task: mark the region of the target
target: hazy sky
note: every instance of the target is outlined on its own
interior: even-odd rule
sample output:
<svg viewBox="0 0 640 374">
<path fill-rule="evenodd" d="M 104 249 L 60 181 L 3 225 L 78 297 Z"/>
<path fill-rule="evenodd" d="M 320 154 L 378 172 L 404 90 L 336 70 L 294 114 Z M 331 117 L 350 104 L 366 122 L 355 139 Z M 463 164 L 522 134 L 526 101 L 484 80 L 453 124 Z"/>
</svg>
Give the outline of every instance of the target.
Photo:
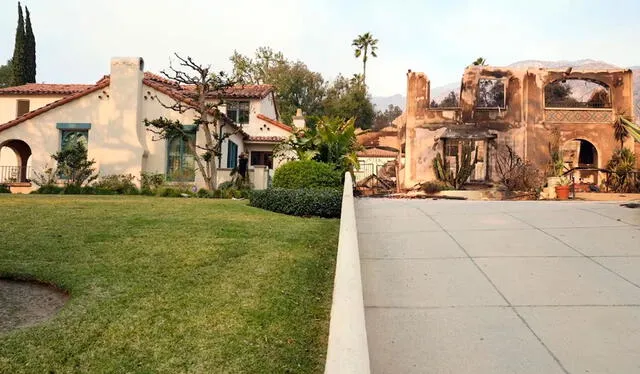
<svg viewBox="0 0 640 374">
<path fill-rule="evenodd" d="M 480 55 L 493 65 L 504 65 L 522 59 L 565 60 L 592 58 L 623 66 L 640 65 L 640 0 L 504 0 L 462 1 L 446 0 L 386 1 L 332 0 L 302 1 L 270 0 L 253 1 L 179 0 L 27 0 L 22 2 L 30 8 L 37 44 L 38 71 L 37 80 L 52 83 L 92 83 L 108 72 L 111 56 L 140 56 L 144 58 L 147 70 L 158 71 L 166 67 L 173 52 L 191 55 L 199 61 L 213 64 L 217 69 L 230 70 L 229 57 L 235 49 L 244 54 L 252 54 L 257 47 L 266 45 L 283 52 L 289 59 L 301 59 L 313 70 L 321 72 L 328 79 L 340 73 L 348 76 L 361 71 L 361 63 L 354 58 L 351 42 L 358 34 L 369 31 L 379 40 L 378 58 L 369 60 L 368 81 L 372 95 L 389 95 L 405 92 L 405 74 L 408 69 L 427 72 L 434 86 L 459 80 L 464 67 Z M 0 60 L 12 56 L 17 18 L 17 1 L 1 0 L 0 6 Z"/>
</svg>

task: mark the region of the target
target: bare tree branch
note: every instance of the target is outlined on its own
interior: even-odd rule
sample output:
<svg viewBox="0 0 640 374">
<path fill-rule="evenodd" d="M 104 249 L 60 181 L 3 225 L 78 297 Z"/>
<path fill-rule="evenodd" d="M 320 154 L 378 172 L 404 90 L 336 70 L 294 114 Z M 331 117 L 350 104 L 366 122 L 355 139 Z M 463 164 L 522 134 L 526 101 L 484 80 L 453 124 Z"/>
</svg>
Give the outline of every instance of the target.
<svg viewBox="0 0 640 374">
<path fill-rule="evenodd" d="M 187 140 L 188 147 L 194 158 L 198 169 L 205 180 L 209 189 L 215 189 L 217 185 L 216 174 L 217 176 L 216 159 L 222 152 L 222 142 L 231 136 L 241 132 L 241 126 L 233 124 L 232 130 L 219 135 L 219 131 L 229 119 L 218 109 L 224 102 L 223 96 L 225 91 L 234 85 L 234 81 L 229 78 L 224 72 L 211 73 L 211 65 L 199 65 L 190 57 L 185 58 L 175 53 L 178 62 L 176 67 L 170 62 L 169 70 L 161 72 L 163 76 L 173 83 L 170 88 L 183 98 L 171 97 L 177 101 L 172 104 L 165 103 L 156 96 L 160 105 L 164 108 L 183 114 L 190 110 L 195 112 L 192 122 L 204 137 L 204 146 Z M 178 137 L 186 138 L 188 135 L 183 124 L 179 121 L 161 117 L 153 120 L 145 119 L 144 124 L 153 135 L 152 140 L 171 139 Z"/>
</svg>

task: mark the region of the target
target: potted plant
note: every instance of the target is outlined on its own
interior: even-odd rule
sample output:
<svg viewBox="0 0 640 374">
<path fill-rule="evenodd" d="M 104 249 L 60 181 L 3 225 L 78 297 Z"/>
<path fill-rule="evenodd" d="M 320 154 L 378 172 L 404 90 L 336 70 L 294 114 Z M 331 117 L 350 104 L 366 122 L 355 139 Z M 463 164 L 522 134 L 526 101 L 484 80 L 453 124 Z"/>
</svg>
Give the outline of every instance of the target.
<svg viewBox="0 0 640 374">
<path fill-rule="evenodd" d="M 560 178 L 562 177 L 565 167 L 563 153 L 560 147 L 560 135 L 559 130 L 555 129 L 551 131 L 551 140 L 548 146 L 550 156 L 549 169 L 549 173 L 547 179 L 547 192 L 548 198 L 552 199 L 556 198 L 555 187 L 560 184 Z"/>
<path fill-rule="evenodd" d="M 569 178 L 565 177 L 560 177 L 558 183 L 559 184 L 555 186 L 555 189 L 556 195 L 559 200 L 568 200 L 570 192 L 570 182 Z"/>
</svg>

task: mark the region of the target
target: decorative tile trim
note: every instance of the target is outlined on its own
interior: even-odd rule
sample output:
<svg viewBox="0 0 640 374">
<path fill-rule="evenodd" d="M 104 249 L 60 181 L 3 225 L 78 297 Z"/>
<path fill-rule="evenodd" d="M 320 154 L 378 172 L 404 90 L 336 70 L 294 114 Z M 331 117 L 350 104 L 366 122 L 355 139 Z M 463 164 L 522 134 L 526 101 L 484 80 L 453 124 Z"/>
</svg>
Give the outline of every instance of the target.
<svg viewBox="0 0 640 374">
<path fill-rule="evenodd" d="M 545 109 L 544 113 L 545 121 L 548 122 L 573 123 L 608 123 L 613 121 L 613 112 L 611 109 L 607 110 L 586 110 L 564 109 Z"/>
</svg>

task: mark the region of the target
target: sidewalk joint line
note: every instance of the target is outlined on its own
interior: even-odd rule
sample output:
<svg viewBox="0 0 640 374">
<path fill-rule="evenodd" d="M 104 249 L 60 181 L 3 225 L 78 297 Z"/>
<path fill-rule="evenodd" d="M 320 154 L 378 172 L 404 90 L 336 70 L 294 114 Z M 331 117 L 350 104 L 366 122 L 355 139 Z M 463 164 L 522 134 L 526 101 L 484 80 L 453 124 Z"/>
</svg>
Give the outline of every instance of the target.
<svg viewBox="0 0 640 374">
<path fill-rule="evenodd" d="M 483 275 L 492 286 L 497 293 L 501 296 L 511 309 L 522 322 L 538 341 L 546 350 L 560 367 L 564 373 L 569 374 L 568 370 L 564 366 L 559 359 L 551 350 L 542 340 L 531 327 L 527 322 L 499 289 L 496 285 L 477 263 L 474 258 L 472 258 L 464 247 L 446 230 L 432 217 L 424 212 L 428 217 L 445 231 L 449 237 L 453 240 L 468 257 L 469 259 L 474 265 Z"/>
</svg>

